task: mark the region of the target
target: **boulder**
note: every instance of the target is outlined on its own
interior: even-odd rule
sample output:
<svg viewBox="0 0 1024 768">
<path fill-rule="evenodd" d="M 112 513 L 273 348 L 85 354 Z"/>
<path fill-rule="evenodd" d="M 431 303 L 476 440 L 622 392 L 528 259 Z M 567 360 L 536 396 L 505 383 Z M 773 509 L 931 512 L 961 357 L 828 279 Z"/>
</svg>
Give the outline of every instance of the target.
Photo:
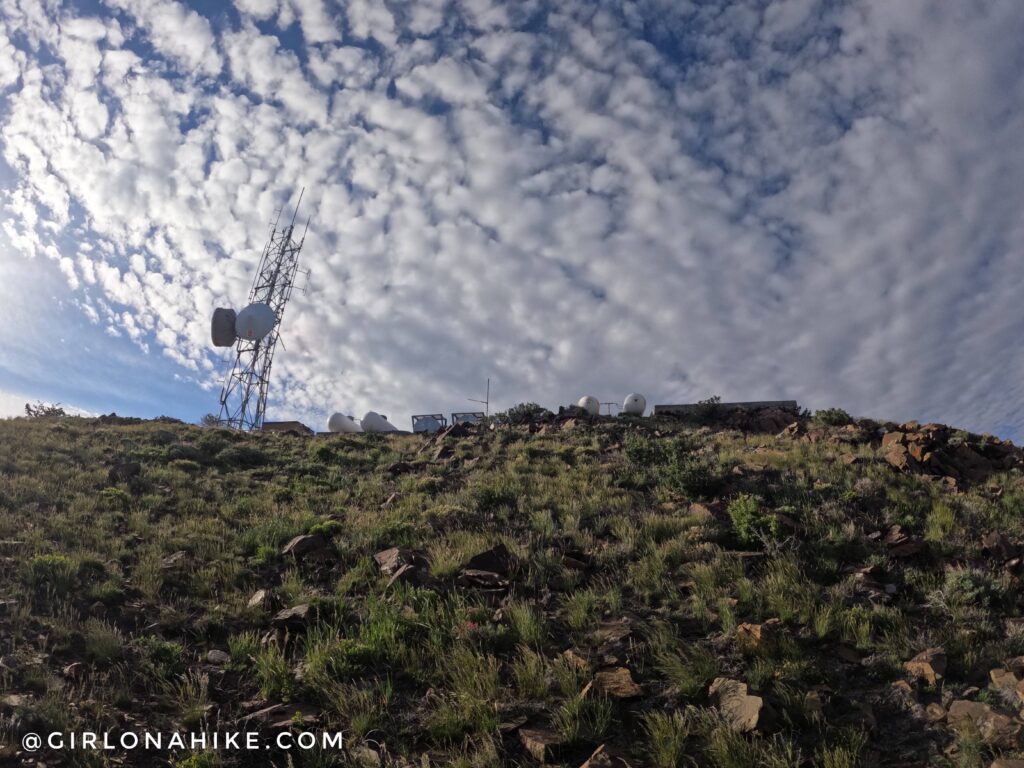
<svg viewBox="0 0 1024 768">
<path fill-rule="evenodd" d="M 268 591 L 264 589 L 261 589 L 256 591 L 248 601 L 247 606 L 250 608 L 266 607 L 269 602 L 269 595 Z"/>
<path fill-rule="evenodd" d="M 956 700 L 950 705 L 947 716 L 948 724 L 958 732 L 969 733 L 976 732 L 987 745 L 1000 749 L 1017 749 L 1021 743 L 1022 723 L 1014 717 L 997 711 L 987 704 L 980 702 L 964 700 Z"/>
<path fill-rule="evenodd" d="M 719 677 L 714 680 L 709 689 L 709 695 L 713 705 L 717 707 L 722 716 L 733 730 L 740 733 L 746 733 L 754 730 L 758 727 L 764 705 L 761 697 L 749 695 L 747 684 L 740 681 Z"/>
<path fill-rule="evenodd" d="M 931 648 L 923 651 L 910 660 L 904 663 L 904 669 L 913 677 L 925 680 L 929 685 L 935 685 L 943 678 L 946 668 L 946 656 L 942 648 Z"/>
</svg>

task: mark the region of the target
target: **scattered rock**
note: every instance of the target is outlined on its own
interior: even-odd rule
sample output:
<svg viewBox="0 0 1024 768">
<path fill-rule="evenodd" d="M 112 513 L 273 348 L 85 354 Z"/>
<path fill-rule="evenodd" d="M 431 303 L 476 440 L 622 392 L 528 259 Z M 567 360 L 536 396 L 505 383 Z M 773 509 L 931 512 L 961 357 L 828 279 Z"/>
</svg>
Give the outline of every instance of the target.
<svg viewBox="0 0 1024 768">
<path fill-rule="evenodd" d="M 751 623 L 742 623 L 736 627 L 737 640 L 751 648 L 756 648 L 776 638 L 782 629 L 782 621 L 776 617 L 759 624 Z"/>
<path fill-rule="evenodd" d="M 626 699 L 638 697 L 642 694 L 642 688 L 633 680 L 630 670 L 624 667 L 616 667 L 609 669 L 601 670 L 596 673 L 594 682 L 597 690 L 615 699 Z"/>
<path fill-rule="evenodd" d="M 161 568 L 165 570 L 171 570 L 180 568 L 184 566 L 187 559 L 187 554 L 184 550 L 180 550 L 164 558 L 161 563 Z"/>
<path fill-rule="evenodd" d="M 437 448 L 432 457 L 432 461 L 437 462 L 448 462 L 454 455 L 454 450 L 449 446 L 441 443 Z"/>
<path fill-rule="evenodd" d="M 997 689 L 1012 690 L 1016 688 L 1018 681 L 1016 675 L 1008 669 L 1000 668 L 995 668 L 990 670 L 989 674 L 992 687 Z"/>
<path fill-rule="evenodd" d="M 397 583 L 414 584 L 419 584 L 422 580 L 422 576 L 419 568 L 411 564 L 404 564 L 393 573 L 386 586 L 389 588 Z"/>
<path fill-rule="evenodd" d="M 991 532 L 983 538 L 982 543 L 983 549 L 988 556 L 1003 562 L 1009 561 L 1019 556 L 1019 548 L 1014 545 L 1009 539 L 999 532 Z"/>
<path fill-rule="evenodd" d="M 923 679 L 930 685 L 935 685 L 943 678 L 946 668 L 946 656 L 942 648 L 931 648 L 923 651 L 910 660 L 904 663 L 904 669 L 915 678 Z"/>
<path fill-rule="evenodd" d="M 456 579 L 456 584 L 463 587 L 486 588 L 495 589 L 507 587 L 510 581 L 498 573 L 490 571 L 473 569 L 463 569 L 458 575 Z"/>
<path fill-rule="evenodd" d="M 745 733 L 755 730 L 758 726 L 764 704 L 761 697 L 749 695 L 747 684 L 736 680 L 720 677 L 714 680 L 709 689 L 709 695 L 713 703 L 733 730 L 740 733 Z"/>
<path fill-rule="evenodd" d="M 292 628 L 305 626 L 311 617 L 312 611 L 311 606 L 307 604 L 302 604 L 282 610 L 273 617 L 273 625 L 280 628 Z"/>
<path fill-rule="evenodd" d="M 938 424 L 919 425 L 915 422 L 907 422 L 883 435 L 880 450 L 890 464 L 901 471 L 941 478 L 955 489 L 958 482 L 982 484 L 994 473 L 1021 467 L 1022 453 L 1011 444 L 985 435 L 980 436 L 954 432 L 948 427 Z"/>
<path fill-rule="evenodd" d="M 296 558 L 299 559 L 324 550 L 327 546 L 327 542 L 321 534 L 306 534 L 296 536 L 287 543 L 282 550 L 282 555 L 291 555 Z"/>
<path fill-rule="evenodd" d="M 593 636 L 596 643 L 601 646 L 606 646 L 615 645 L 623 642 L 629 638 L 632 634 L 632 627 L 630 622 L 625 619 L 614 621 L 608 621 L 602 622 L 594 632 Z"/>
<path fill-rule="evenodd" d="M 421 554 L 405 549 L 394 547 L 374 554 L 374 559 L 383 575 L 392 576 L 404 566 L 423 567 L 427 566 L 427 561 Z"/>
<path fill-rule="evenodd" d="M 947 715 L 947 721 L 954 730 L 970 733 L 975 730 L 983 741 L 990 746 L 1002 749 L 1015 749 L 1020 745 L 1022 725 L 1016 718 L 996 711 L 990 706 L 981 702 L 962 700 L 955 700 L 950 706 Z"/>
<path fill-rule="evenodd" d="M 0 711 L 11 710 L 25 706 L 29 700 L 26 695 L 10 693 L 0 697 Z"/>
<path fill-rule="evenodd" d="M 570 665 L 581 672 L 586 673 L 589 671 L 589 663 L 580 655 L 570 648 L 561 654 L 563 659 Z"/>
<path fill-rule="evenodd" d="M 504 576 L 509 576 L 515 565 L 515 559 L 504 543 L 499 543 L 491 549 L 473 556 L 464 564 L 463 569 L 471 570 L 489 571 Z"/>
<path fill-rule="evenodd" d="M 536 760 L 543 763 L 549 758 L 554 756 L 561 744 L 560 736 L 551 729 L 543 728 L 521 728 L 518 733 L 520 741 L 524 749 Z"/>
<path fill-rule="evenodd" d="M 991 763 L 990 768 L 1024 768 L 1024 759 L 1004 758 L 997 758 Z"/>
<path fill-rule="evenodd" d="M 511 733 L 516 731 L 528 722 L 528 717 L 524 715 L 517 716 L 502 720 L 498 726 L 498 731 L 502 733 Z"/>
<path fill-rule="evenodd" d="M 910 536 L 904 533 L 899 525 L 893 525 L 884 537 L 883 542 L 886 546 L 890 556 L 897 558 L 909 557 L 922 551 L 926 545 L 921 539 Z"/>
<path fill-rule="evenodd" d="M 299 724 L 307 726 L 316 724 L 318 718 L 316 714 L 317 708 L 308 704 L 284 704 L 278 703 L 260 709 L 239 719 L 239 723 L 258 725 L 277 730 L 290 728 L 292 725 Z"/>
<path fill-rule="evenodd" d="M 255 592 L 249 600 L 247 604 L 248 608 L 266 607 L 269 602 L 269 595 L 268 591 L 264 589 L 260 589 Z"/>
<path fill-rule="evenodd" d="M 209 663 L 222 666 L 230 663 L 231 659 L 230 655 L 224 651 L 216 649 L 211 649 L 207 654 L 207 660 Z"/>
<path fill-rule="evenodd" d="M 925 711 L 926 719 L 930 722 L 939 722 L 945 719 L 947 715 L 947 711 L 940 703 L 932 702 L 925 707 Z"/>
<path fill-rule="evenodd" d="M 631 764 L 622 756 L 616 752 L 611 751 L 606 745 L 601 745 L 596 749 L 586 761 L 582 764 L 580 768 L 631 768 Z"/>
<path fill-rule="evenodd" d="M 381 754 L 364 743 L 348 750 L 348 764 L 360 767 L 358 768 L 377 768 L 383 765 Z"/>
</svg>

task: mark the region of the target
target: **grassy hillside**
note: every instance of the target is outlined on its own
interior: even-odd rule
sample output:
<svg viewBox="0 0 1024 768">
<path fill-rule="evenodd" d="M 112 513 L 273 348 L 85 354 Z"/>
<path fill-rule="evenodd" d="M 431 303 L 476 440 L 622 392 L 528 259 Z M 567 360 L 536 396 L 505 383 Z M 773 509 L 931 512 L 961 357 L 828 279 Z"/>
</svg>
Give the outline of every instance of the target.
<svg viewBox="0 0 1024 768">
<path fill-rule="evenodd" d="M 984 765 L 1019 754 L 1024 642 L 1018 549 L 1024 538 L 1024 494 L 1019 451 L 1005 443 L 933 426 L 850 423 L 838 411 L 781 430 L 776 418 L 691 425 L 665 420 L 607 419 L 488 429 L 441 437 L 243 435 L 173 423 L 126 423 L 116 419 L 21 419 L 0 422 L 0 745 L 0 764 L 36 764 L 17 747 L 24 732 L 136 729 L 194 731 L 245 727 L 345 730 L 347 749 L 291 753 L 37 753 L 46 765 L 505 765 L 678 766 Z"/>
</svg>

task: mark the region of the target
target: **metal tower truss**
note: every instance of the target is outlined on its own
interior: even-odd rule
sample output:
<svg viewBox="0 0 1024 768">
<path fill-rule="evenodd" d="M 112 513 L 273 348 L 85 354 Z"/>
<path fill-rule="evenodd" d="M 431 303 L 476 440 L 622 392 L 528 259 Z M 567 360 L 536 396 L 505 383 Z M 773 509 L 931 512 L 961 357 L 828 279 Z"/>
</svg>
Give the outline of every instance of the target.
<svg viewBox="0 0 1024 768">
<path fill-rule="evenodd" d="M 252 431 L 261 429 L 264 421 L 272 363 L 285 307 L 290 299 L 298 267 L 299 256 L 309 224 L 308 218 L 300 239 L 294 239 L 295 217 L 298 210 L 298 203 L 291 221 L 284 229 L 278 226 L 279 214 L 263 252 L 249 298 L 249 304 L 265 303 L 273 310 L 276 320 L 272 331 L 261 339 L 238 338 L 234 363 L 221 392 L 219 423 L 229 428 Z"/>
</svg>

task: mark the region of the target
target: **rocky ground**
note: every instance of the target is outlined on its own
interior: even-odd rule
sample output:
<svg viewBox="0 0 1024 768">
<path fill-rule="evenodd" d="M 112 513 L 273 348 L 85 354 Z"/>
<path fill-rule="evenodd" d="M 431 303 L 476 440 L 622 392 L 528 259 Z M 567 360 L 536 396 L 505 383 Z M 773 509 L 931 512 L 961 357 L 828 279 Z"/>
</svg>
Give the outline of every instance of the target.
<svg viewBox="0 0 1024 768">
<path fill-rule="evenodd" d="M 504 425 L 456 428 L 442 435 L 243 435 L 162 420 L 43 418 L 0 421 L 0 765 L 98 765 L 635 766 L 1024 766 L 1024 623 L 1019 575 L 1024 537 L 1024 454 L 1010 443 L 941 426 L 852 420 L 841 411 L 718 413 L 712 403 L 697 421 L 596 418 L 521 409 Z M 255 753 L 206 750 L 24 752 L 23 734 L 56 731 L 230 731 L 344 731 L 345 749 Z"/>
</svg>

